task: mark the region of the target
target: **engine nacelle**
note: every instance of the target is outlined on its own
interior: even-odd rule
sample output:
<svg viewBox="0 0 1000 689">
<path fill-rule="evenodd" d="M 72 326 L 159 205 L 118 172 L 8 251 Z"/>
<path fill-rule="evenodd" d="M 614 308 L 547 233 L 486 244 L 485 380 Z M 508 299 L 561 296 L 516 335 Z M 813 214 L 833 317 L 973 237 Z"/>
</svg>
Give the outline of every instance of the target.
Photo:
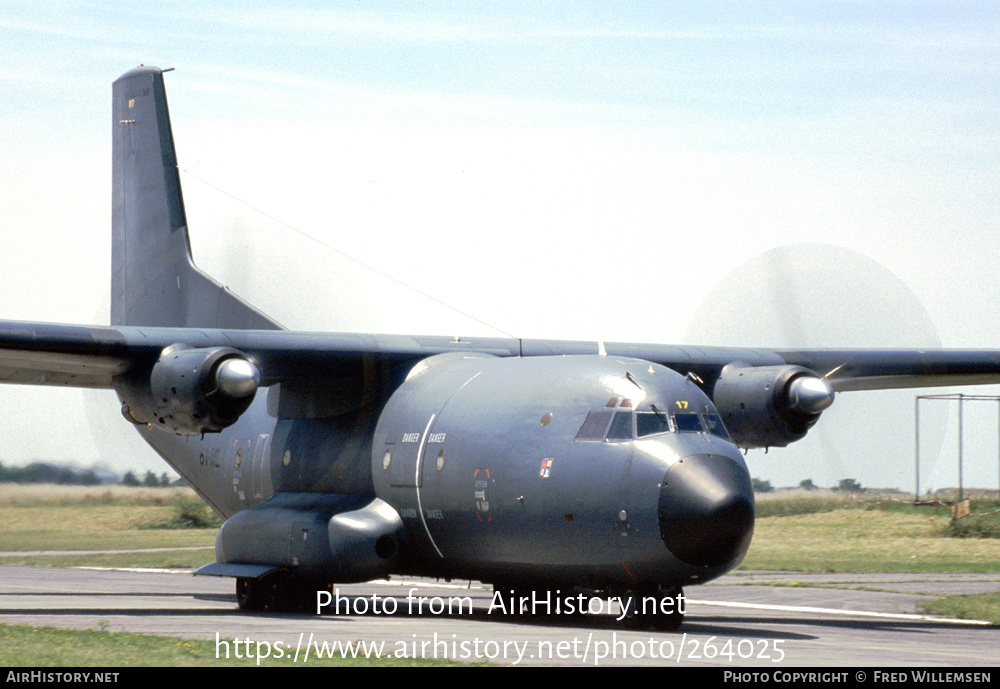
<svg viewBox="0 0 1000 689">
<path fill-rule="evenodd" d="M 150 372 L 148 393 L 137 392 L 135 383 L 129 387 L 130 394 L 122 396 L 125 401 L 123 412 L 129 420 L 135 423 L 148 424 L 181 435 L 197 435 L 209 432 L 218 432 L 233 424 L 252 402 L 261 378 L 259 370 L 246 356 L 234 349 L 222 347 L 212 348 L 191 348 L 180 345 L 174 345 L 163 350 Z"/>
<path fill-rule="evenodd" d="M 775 366 L 755 367 L 733 363 L 724 368 L 715 384 L 712 397 L 735 444 L 743 448 L 782 447 L 803 438 L 820 417 L 821 412 L 832 404 L 835 393 L 830 385 L 810 370 L 796 366 Z"/>
</svg>

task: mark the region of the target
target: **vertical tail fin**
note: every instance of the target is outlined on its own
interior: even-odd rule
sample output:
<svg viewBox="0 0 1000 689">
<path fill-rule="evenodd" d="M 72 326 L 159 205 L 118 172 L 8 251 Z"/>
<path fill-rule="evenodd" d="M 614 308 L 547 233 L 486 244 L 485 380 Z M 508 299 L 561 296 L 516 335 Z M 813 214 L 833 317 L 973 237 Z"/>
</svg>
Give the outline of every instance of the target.
<svg viewBox="0 0 1000 689">
<path fill-rule="evenodd" d="M 113 179 L 111 324 L 239 329 L 280 329 L 279 325 L 200 271 L 193 263 L 164 86 L 162 70 L 154 67 L 140 67 L 123 74 L 113 85 Z"/>
</svg>

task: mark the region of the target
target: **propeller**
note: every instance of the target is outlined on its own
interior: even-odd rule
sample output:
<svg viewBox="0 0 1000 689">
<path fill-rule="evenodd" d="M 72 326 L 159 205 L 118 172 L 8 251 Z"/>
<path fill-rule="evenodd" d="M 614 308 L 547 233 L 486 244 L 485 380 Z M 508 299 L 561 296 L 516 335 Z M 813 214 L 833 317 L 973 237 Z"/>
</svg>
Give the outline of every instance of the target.
<svg viewBox="0 0 1000 689">
<path fill-rule="evenodd" d="M 817 244 L 793 244 L 775 248 L 752 257 L 725 276 L 710 293 L 692 319 L 684 341 L 689 344 L 800 349 L 832 348 L 940 348 L 940 341 L 930 317 L 911 290 L 889 270 L 872 259 L 841 247 Z M 786 392 L 788 405 L 806 415 L 827 411 L 806 438 L 780 451 L 780 460 L 758 460 L 752 471 L 780 486 L 794 486 L 807 477 L 819 485 L 835 485 L 843 478 L 853 477 L 872 487 L 912 487 L 913 427 L 913 390 L 849 394 L 850 399 L 831 408 L 836 395 L 832 387 L 838 368 L 820 378 L 804 376 L 794 379 Z M 943 406 L 921 413 L 921 476 L 943 442 L 948 414 Z"/>
</svg>

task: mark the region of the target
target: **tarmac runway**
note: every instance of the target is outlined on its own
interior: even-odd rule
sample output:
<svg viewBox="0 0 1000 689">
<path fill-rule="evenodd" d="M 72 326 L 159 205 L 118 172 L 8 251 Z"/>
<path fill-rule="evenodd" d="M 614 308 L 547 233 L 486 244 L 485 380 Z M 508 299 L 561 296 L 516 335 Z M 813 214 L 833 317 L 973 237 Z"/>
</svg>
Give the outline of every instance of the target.
<svg viewBox="0 0 1000 689">
<path fill-rule="evenodd" d="M 679 632 L 624 631 L 615 620 L 618 608 L 590 603 L 592 614 L 569 615 L 552 607 L 549 615 L 521 618 L 500 614 L 491 588 L 474 583 L 408 579 L 336 587 L 341 608 L 339 614 L 241 613 L 236 606 L 233 580 L 193 576 L 187 572 L 0 566 L 0 621 L 7 623 L 124 631 L 215 639 L 218 653 L 252 654 L 265 667 L 277 653 L 292 654 L 303 664 L 324 648 L 366 642 L 362 652 L 487 661 L 502 665 L 667 665 L 772 668 L 823 666 L 886 668 L 997 666 L 1000 649 L 1000 627 L 938 620 L 919 615 L 918 603 L 940 595 L 994 591 L 1000 589 L 1000 575 L 948 574 L 891 574 L 863 575 L 736 572 L 708 585 L 689 588 L 685 623 Z M 560 593 L 560 606 L 572 594 Z"/>
</svg>

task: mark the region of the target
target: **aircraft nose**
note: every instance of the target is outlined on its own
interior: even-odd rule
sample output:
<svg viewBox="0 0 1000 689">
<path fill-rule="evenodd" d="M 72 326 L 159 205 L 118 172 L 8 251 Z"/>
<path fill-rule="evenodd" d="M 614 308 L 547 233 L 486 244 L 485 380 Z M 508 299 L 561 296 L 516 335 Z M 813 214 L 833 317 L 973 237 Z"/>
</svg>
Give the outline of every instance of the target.
<svg viewBox="0 0 1000 689">
<path fill-rule="evenodd" d="M 729 457 L 711 454 L 690 455 L 674 464 L 666 474 L 659 495 L 659 527 L 662 540 L 673 555 L 686 563 L 698 566 L 720 566 L 742 558 L 749 547 L 754 527 L 754 497 L 749 475 L 745 468 Z"/>
</svg>

